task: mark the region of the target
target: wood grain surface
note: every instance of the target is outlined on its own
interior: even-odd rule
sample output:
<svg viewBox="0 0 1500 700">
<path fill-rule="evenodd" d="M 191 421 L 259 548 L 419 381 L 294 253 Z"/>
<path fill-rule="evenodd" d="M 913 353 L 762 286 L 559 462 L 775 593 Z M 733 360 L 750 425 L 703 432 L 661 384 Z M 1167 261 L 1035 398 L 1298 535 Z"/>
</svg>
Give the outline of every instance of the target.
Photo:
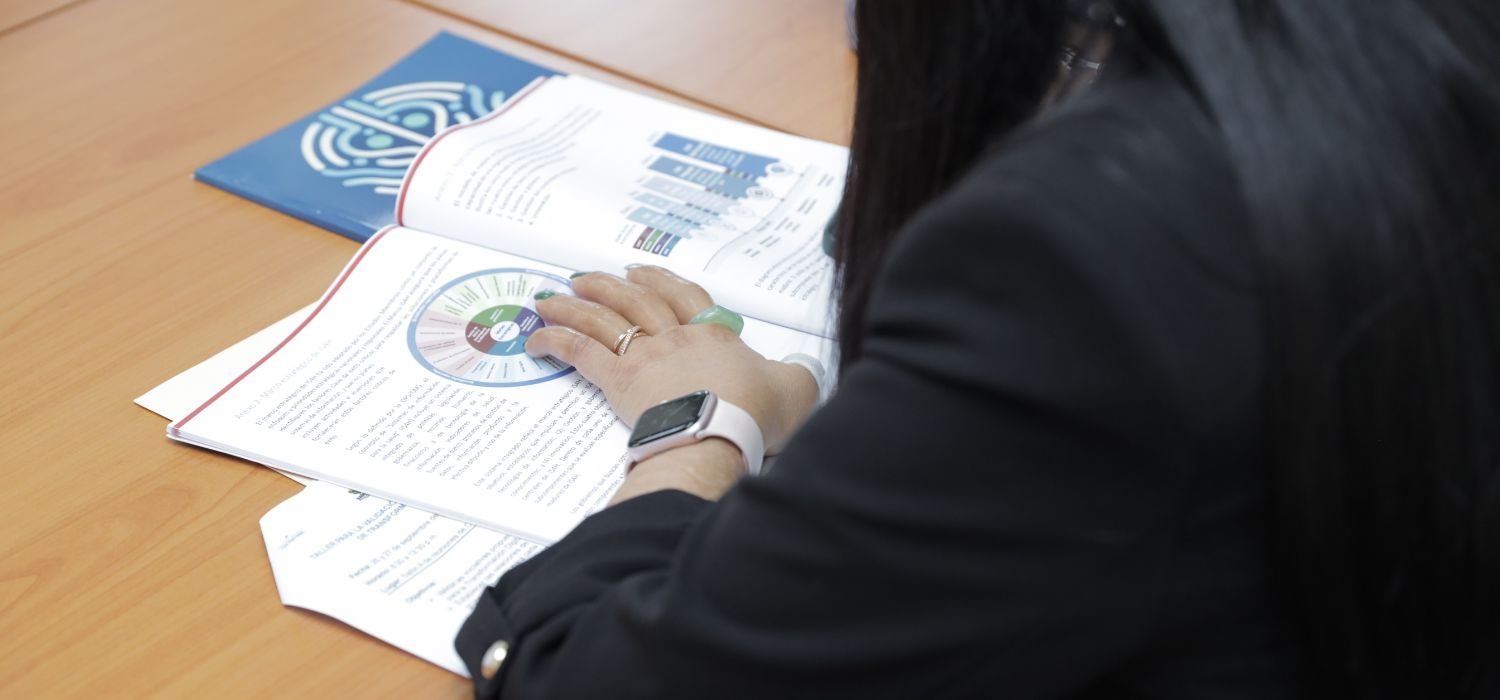
<svg viewBox="0 0 1500 700">
<path fill-rule="evenodd" d="M 0 37 L 10 31 L 17 30 L 30 23 L 40 21 L 51 14 L 59 13 L 71 6 L 80 4 L 85 0 L 4 0 L 0 5 Z"/>
<path fill-rule="evenodd" d="M 633 0 L 629 3 L 587 0 L 411 0 L 419 4 L 549 48 L 720 107 L 745 120 L 826 141 L 847 144 L 854 82 L 854 57 L 846 42 L 845 0 L 759 0 L 752 2 L 721 0 Z"/>
</svg>

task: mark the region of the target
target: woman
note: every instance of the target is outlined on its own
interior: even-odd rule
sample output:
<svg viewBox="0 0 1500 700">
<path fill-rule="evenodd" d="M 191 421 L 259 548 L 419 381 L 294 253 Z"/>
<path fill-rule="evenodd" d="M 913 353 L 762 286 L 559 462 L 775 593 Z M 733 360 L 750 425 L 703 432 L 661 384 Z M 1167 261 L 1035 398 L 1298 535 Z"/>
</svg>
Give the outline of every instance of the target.
<svg viewBox="0 0 1500 700">
<path fill-rule="evenodd" d="M 612 506 L 486 591 L 457 642 L 482 696 L 533 697 L 1500 698 L 1500 197 L 1500 98 L 1494 73 L 1500 12 L 1492 0 L 1128 0 L 1072 6 L 1050 0 L 869 1 L 858 4 L 859 83 L 849 182 L 837 235 L 841 368 L 838 394 L 809 418 L 814 389 L 805 369 L 759 358 L 720 326 L 686 323 L 713 302 L 697 288 L 654 267 L 578 278 L 576 299 L 553 297 L 540 306 L 550 324 L 527 349 L 575 363 L 631 422 L 655 404 L 704 388 L 753 416 L 778 464 L 769 475 L 740 479 L 748 463 L 736 443 L 712 438 L 658 451 L 635 465 Z M 646 331 L 616 356 L 614 342 L 632 324 Z"/>
</svg>

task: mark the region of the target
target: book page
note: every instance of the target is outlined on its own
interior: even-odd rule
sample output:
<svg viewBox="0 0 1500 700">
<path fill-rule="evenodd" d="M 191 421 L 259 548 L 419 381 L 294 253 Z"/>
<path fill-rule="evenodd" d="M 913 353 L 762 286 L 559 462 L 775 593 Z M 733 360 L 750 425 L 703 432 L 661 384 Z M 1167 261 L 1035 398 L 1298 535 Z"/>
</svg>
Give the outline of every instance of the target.
<svg viewBox="0 0 1500 700">
<path fill-rule="evenodd" d="M 219 388 L 231 381 L 248 366 L 264 355 L 306 318 L 313 308 L 310 304 L 171 378 L 136 398 L 134 403 L 170 421 L 176 421 L 187 415 L 200 405 Z M 275 469 L 281 475 L 304 485 L 315 482 L 311 478 Z"/>
<path fill-rule="evenodd" d="M 403 228 L 391 228 L 371 238 L 297 329 L 231 384 L 168 430 L 173 438 L 543 543 L 551 543 L 609 500 L 625 473 L 627 428 L 617 420 L 600 391 L 565 364 L 524 354 L 525 339 L 544 324 L 533 309 L 533 293 L 543 289 L 569 293 L 566 271 L 526 259 Z M 822 338 L 748 319 L 743 336 L 752 347 L 774 359 L 793 353 L 826 356 L 828 343 Z"/>
<path fill-rule="evenodd" d="M 541 545 L 396 503 L 317 482 L 266 513 L 259 522 L 282 603 L 326 614 L 414 655 L 460 675 L 469 675 L 454 649 L 453 640 L 485 587 L 494 583 L 501 574 L 540 551 Z"/>
<path fill-rule="evenodd" d="M 313 307 L 309 305 L 268 326 L 158 385 L 135 399 L 136 404 L 170 421 L 178 420 L 192 412 L 219 388 L 230 382 L 246 368 L 272 349 L 308 317 Z"/>
<path fill-rule="evenodd" d="M 830 335 L 832 263 L 822 246 L 823 233 L 842 196 L 848 149 L 717 117 L 634 94 L 576 76 L 540 80 L 486 118 L 445 132 L 430 142 L 409 172 L 398 202 L 397 219 L 404 225 L 575 269 L 616 271 L 628 263 L 659 264 L 703 285 L 718 302 L 751 316 L 810 333 Z"/>
</svg>

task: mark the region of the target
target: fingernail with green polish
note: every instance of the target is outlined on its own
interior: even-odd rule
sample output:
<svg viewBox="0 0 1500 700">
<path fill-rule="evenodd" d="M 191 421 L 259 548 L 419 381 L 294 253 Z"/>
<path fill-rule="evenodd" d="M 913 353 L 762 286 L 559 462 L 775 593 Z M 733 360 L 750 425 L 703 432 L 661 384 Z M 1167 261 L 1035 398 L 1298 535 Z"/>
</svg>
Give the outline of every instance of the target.
<svg viewBox="0 0 1500 700">
<path fill-rule="evenodd" d="M 576 279 L 585 275 L 589 273 L 586 271 L 580 271 L 574 273 L 570 275 L 570 279 Z"/>
<path fill-rule="evenodd" d="M 552 297 L 556 295 L 556 292 L 551 290 L 544 290 L 537 292 L 534 296 L 534 300 L 541 301 Z"/>
</svg>

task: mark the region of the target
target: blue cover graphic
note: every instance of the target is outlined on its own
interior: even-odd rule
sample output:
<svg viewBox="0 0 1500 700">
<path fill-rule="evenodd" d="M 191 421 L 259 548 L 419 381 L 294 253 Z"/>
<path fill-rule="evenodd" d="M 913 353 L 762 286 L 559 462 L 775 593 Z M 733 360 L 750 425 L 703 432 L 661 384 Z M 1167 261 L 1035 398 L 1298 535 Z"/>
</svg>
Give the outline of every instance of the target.
<svg viewBox="0 0 1500 700">
<path fill-rule="evenodd" d="M 440 33 L 408 56 L 344 98 L 196 171 L 196 179 L 362 242 L 394 220 L 395 195 L 405 171 L 427 140 L 447 126 L 481 117 L 536 78 L 558 73 L 450 34 Z"/>
</svg>

